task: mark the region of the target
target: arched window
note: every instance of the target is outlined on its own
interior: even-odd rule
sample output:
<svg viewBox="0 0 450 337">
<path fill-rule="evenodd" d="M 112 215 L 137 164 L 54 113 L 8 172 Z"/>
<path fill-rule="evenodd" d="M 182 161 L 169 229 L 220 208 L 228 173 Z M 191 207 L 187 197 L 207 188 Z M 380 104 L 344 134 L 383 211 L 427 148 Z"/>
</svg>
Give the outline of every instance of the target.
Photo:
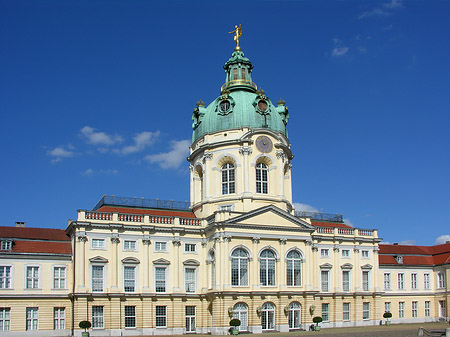
<svg viewBox="0 0 450 337">
<path fill-rule="evenodd" d="M 261 312 L 261 320 L 262 330 L 273 330 L 275 326 L 275 307 L 272 303 L 268 302 L 267 302 L 263 304 Z"/>
<path fill-rule="evenodd" d="M 209 253 L 209 258 L 208 258 L 210 265 L 210 276 L 211 288 L 213 288 L 214 290 L 216 283 L 216 268 L 215 259 L 215 255 L 214 251 L 211 250 Z"/>
<path fill-rule="evenodd" d="M 266 164 L 262 163 L 258 163 L 256 166 L 256 192 L 259 193 L 267 194 L 268 192 L 268 168 Z"/>
<path fill-rule="evenodd" d="M 231 281 L 233 286 L 248 286 L 248 254 L 243 248 L 238 248 L 233 251 L 232 256 L 232 260 Z"/>
<path fill-rule="evenodd" d="M 275 265 L 276 257 L 273 251 L 269 249 L 266 249 L 261 252 L 260 257 L 260 284 L 263 286 L 275 286 Z"/>
<path fill-rule="evenodd" d="M 239 327 L 239 331 L 247 331 L 248 329 L 248 308 L 246 304 L 241 302 L 236 304 L 233 308 L 233 318 L 236 318 L 240 320 L 241 324 Z"/>
<path fill-rule="evenodd" d="M 235 168 L 234 164 L 230 163 L 227 163 L 223 165 L 221 170 L 222 174 L 222 194 L 228 194 L 235 193 Z"/>
<path fill-rule="evenodd" d="M 299 252 L 295 250 L 291 250 L 287 255 L 286 260 L 286 284 L 289 286 L 300 286 L 301 284 L 301 260 L 302 262 L 301 256 Z"/>
<path fill-rule="evenodd" d="M 300 328 L 301 320 L 301 307 L 299 303 L 297 302 L 291 302 L 289 305 L 288 310 L 288 315 L 289 329 L 298 329 Z"/>
</svg>

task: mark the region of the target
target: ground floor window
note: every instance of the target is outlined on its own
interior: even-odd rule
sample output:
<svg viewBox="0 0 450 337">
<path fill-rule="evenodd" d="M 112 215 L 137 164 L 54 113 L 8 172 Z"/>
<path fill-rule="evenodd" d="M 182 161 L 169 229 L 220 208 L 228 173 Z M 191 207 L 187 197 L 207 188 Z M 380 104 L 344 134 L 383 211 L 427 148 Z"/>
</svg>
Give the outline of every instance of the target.
<svg viewBox="0 0 450 337">
<path fill-rule="evenodd" d="M 0 331 L 6 331 L 10 330 L 10 308 L 0 308 Z"/>
<path fill-rule="evenodd" d="M 196 327 L 196 307 L 194 306 L 186 306 L 185 309 L 185 325 L 186 333 L 195 333 Z"/>
<path fill-rule="evenodd" d="M 275 306 L 271 303 L 264 303 L 262 307 L 261 314 L 261 318 L 262 330 L 273 330 L 275 326 Z"/>
<path fill-rule="evenodd" d="M 124 307 L 125 319 L 125 328 L 136 328 L 136 307 L 134 306 L 126 306 Z"/>
<path fill-rule="evenodd" d="M 156 320 L 156 327 L 166 327 L 167 325 L 167 313 L 166 306 L 156 306 L 155 313 L 156 311 L 156 316 L 155 314 Z"/>
<path fill-rule="evenodd" d="M 425 301 L 425 317 L 429 317 L 431 316 L 430 311 L 430 301 Z"/>
<path fill-rule="evenodd" d="M 440 317 L 446 317 L 446 305 L 445 301 L 439 301 L 440 315 Z"/>
<path fill-rule="evenodd" d="M 301 320 L 301 307 L 299 303 L 297 302 L 291 302 L 288 308 L 288 317 L 289 329 L 298 329 L 300 328 Z"/>
<path fill-rule="evenodd" d="M 36 307 L 29 307 L 31 308 L 26 308 L 26 330 L 38 330 L 38 308 Z"/>
<path fill-rule="evenodd" d="M 417 301 L 413 301 L 412 304 L 412 317 L 417 317 L 418 313 L 417 307 L 418 309 L 418 303 Z"/>
<path fill-rule="evenodd" d="M 61 307 L 55 307 L 54 310 L 54 329 L 57 330 L 61 330 L 65 329 L 65 308 Z"/>
<path fill-rule="evenodd" d="M 399 318 L 404 318 L 404 302 L 399 302 L 399 312 L 398 314 Z"/>
<path fill-rule="evenodd" d="M 104 307 L 102 306 L 92 306 L 92 327 L 95 329 L 103 329 L 104 327 Z"/>
<path fill-rule="evenodd" d="M 364 302 L 363 305 L 363 320 L 369 320 L 370 316 L 370 303 L 368 302 Z"/>
<path fill-rule="evenodd" d="M 350 321 L 350 303 L 343 303 L 343 321 Z"/>
<path fill-rule="evenodd" d="M 248 329 L 248 308 L 246 304 L 242 303 L 238 303 L 234 306 L 233 311 L 233 318 L 236 318 L 240 320 L 241 324 L 239 327 L 239 331 L 247 331 Z"/>
<path fill-rule="evenodd" d="M 323 303 L 322 306 L 322 319 L 324 322 L 328 322 L 329 320 L 329 304 L 327 303 Z"/>
</svg>

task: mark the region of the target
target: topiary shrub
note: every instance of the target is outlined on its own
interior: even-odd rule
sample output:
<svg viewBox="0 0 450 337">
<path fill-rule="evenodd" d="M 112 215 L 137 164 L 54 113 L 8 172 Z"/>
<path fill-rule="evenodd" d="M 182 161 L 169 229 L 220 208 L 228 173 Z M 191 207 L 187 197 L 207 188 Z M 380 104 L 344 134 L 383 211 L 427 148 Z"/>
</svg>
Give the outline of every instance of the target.
<svg viewBox="0 0 450 337">
<path fill-rule="evenodd" d="M 392 317 L 392 313 L 388 312 L 386 312 L 383 314 L 383 318 L 384 318 L 388 319 Z"/>
<path fill-rule="evenodd" d="M 232 326 L 237 327 L 235 326 L 239 326 L 241 325 L 241 321 L 239 319 L 235 318 L 231 320 L 230 321 L 229 325 Z"/>
<path fill-rule="evenodd" d="M 85 330 L 86 333 L 86 330 L 90 328 L 92 326 L 90 322 L 88 321 L 81 321 L 79 324 L 79 326 L 80 328 Z"/>
<path fill-rule="evenodd" d="M 318 323 L 322 322 L 322 317 L 318 316 L 317 316 L 313 318 L 313 322 L 317 324 L 315 325 L 318 325 Z"/>
</svg>

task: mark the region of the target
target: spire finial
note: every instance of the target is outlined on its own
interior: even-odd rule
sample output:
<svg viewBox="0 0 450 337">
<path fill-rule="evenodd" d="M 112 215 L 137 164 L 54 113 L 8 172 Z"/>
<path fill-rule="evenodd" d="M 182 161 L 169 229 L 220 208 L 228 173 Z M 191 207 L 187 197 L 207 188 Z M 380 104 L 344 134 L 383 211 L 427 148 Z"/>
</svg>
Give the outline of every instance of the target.
<svg viewBox="0 0 450 337">
<path fill-rule="evenodd" d="M 230 34 L 234 34 L 234 36 L 233 38 L 236 44 L 235 51 L 241 51 L 241 49 L 239 45 L 239 36 L 240 38 L 242 34 L 242 30 L 241 25 L 240 23 L 239 28 L 236 24 L 235 26 L 235 30 L 228 33 Z"/>
</svg>

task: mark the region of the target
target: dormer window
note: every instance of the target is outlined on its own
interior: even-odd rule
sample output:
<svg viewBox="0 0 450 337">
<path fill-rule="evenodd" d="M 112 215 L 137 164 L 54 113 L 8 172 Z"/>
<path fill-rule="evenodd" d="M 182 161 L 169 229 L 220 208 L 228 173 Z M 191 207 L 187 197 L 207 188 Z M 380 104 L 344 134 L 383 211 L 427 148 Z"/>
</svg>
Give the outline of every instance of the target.
<svg viewBox="0 0 450 337">
<path fill-rule="evenodd" d="M 3 251 L 10 251 L 12 250 L 12 246 L 13 242 L 12 240 L 1 240 L 0 245 L 0 250 Z"/>
<path fill-rule="evenodd" d="M 394 257 L 396 258 L 395 259 L 398 264 L 403 264 L 403 257 L 402 255 L 398 255 Z"/>
</svg>

